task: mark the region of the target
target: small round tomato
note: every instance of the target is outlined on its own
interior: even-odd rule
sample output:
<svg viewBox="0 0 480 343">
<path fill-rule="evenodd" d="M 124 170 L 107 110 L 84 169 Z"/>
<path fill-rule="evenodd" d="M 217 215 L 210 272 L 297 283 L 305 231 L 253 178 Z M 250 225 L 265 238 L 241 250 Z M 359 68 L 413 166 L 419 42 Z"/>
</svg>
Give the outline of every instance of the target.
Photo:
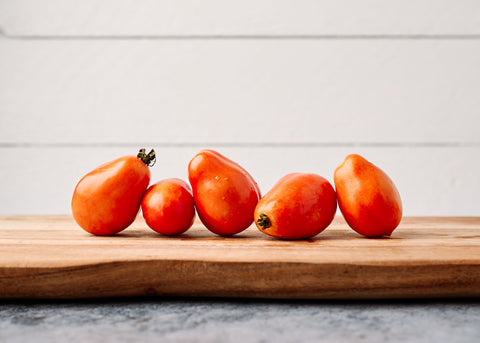
<svg viewBox="0 0 480 343">
<path fill-rule="evenodd" d="M 165 235 L 178 235 L 188 230 L 193 224 L 195 215 L 195 211 L 192 193 L 188 184 L 180 179 L 173 178 L 161 181 L 149 187 L 143 197 L 141 205 L 143 216 L 147 224 L 152 230 Z"/>
<path fill-rule="evenodd" d="M 254 215 L 256 224 L 260 231 L 271 236 L 284 239 L 303 239 L 313 237 L 321 232 L 333 221 L 336 211 L 336 194 L 331 184 L 324 178 L 316 174 L 292 173 L 280 179 L 274 186 L 257 204 Z"/>
<path fill-rule="evenodd" d="M 135 219 L 139 211 L 142 197 L 150 182 L 150 171 L 148 167 L 154 164 L 155 158 L 154 149 L 148 155 L 142 148 L 137 156 L 125 156 L 104 164 L 85 175 L 78 183 L 74 191 L 71 203 L 72 213 L 75 220 L 81 228 L 94 235 L 113 235 L 127 228 Z"/>
</svg>

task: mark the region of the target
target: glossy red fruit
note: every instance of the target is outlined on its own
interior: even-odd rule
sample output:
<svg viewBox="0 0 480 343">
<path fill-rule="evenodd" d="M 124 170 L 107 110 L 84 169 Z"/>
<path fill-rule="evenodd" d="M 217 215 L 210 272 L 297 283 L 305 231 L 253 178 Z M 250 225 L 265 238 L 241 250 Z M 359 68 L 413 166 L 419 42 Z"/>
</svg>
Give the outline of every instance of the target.
<svg viewBox="0 0 480 343">
<path fill-rule="evenodd" d="M 385 172 L 361 156 L 356 154 L 352 154 L 347 156 L 342 164 L 335 169 L 334 180 L 338 199 L 339 207 L 346 221 L 351 228 L 362 235 L 369 237 L 390 236 L 400 222 L 402 217 L 402 204 L 400 195 L 394 183 Z"/>
<path fill-rule="evenodd" d="M 148 165 L 153 165 L 156 153 L 152 150 L 147 156 L 143 148 L 137 156 L 125 156 L 104 164 L 85 175 L 78 183 L 74 191 L 71 204 L 73 216 L 78 225 L 88 232 L 95 235 L 113 235 L 127 228 L 135 219 L 140 207 L 142 197 L 150 182 L 150 173 Z"/>
<path fill-rule="evenodd" d="M 253 221 L 253 213 L 260 196 L 260 191 L 257 184 L 249 173 L 239 165 L 216 151 L 210 150 L 202 150 L 191 160 L 188 167 L 189 179 L 192 188 L 195 205 L 200 219 L 209 230 L 219 235 L 232 235 L 241 232 L 251 225 Z"/>
<path fill-rule="evenodd" d="M 194 222 L 195 212 L 193 197 L 189 186 L 184 180 L 174 178 L 163 180 L 148 188 L 142 200 L 141 206 L 143 216 L 148 226 L 156 232 L 166 235 L 178 235 L 188 230 Z"/>
<path fill-rule="evenodd" d="M 331 184 L 324 178 L 316 174 L 293 173 L 285 176 L 279 180 L 269 192 L 267 192 L 257 205 L 255 211 L 255 222 L 260 231 L 271 236 L 284 239 L 303 239 L 312 237 L 320 233 L 331 223 L 334 218 L 337 205 L 335 192 Z"/>
</svg>

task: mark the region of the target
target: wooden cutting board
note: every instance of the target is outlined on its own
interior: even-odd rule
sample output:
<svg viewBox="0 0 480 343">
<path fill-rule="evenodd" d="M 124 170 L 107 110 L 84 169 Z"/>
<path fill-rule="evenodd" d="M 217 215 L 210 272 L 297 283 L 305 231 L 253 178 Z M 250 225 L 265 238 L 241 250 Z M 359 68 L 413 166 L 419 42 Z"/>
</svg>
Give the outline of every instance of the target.
<svg viewBox="0 0 480 343">
<path fill-rule="evenodd" d="M 42 298 L 63 299 L 105 297 L 156 296 L 187 296 L 336 299 L 363 299 L 438 297 L 480 297 L 480 218 L 429 218 L 425 217 L 405 218 L 390 238 L 367 239 L 350 230 L 341 218 L 336 218 L 330 227 L 311 240 L 291 241 L 278 240 L 264 235 L 253 226 L 240 234 L 227 238 L 213 235 L 198 221 L 186 234 L 175 237 L 162 236 L 148 229 L 142 218 L 120 234 L 110 237 L 95 237 L 81 230 L 70 216 L 2 216 L 0 220 L 0 298 Z"/>
</svg>

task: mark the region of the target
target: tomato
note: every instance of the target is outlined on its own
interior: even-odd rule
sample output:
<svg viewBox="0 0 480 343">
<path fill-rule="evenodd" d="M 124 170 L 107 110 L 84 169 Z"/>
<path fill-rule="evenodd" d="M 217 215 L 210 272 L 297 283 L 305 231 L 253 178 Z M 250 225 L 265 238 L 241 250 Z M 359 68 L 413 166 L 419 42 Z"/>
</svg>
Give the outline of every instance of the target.
<svg viewBox="0 0 480 343">
<path fill-rule="evenodd" d="M 333 221 L 336 211 L 337 204 L 335 192 L 331 184 L 324 178 L 316 174 L 294 173 L 286 175 L 279 180 L 268 193 L 267 192 L 257 205 L 254 214 L 255 222 L 260 231 L 271 236 L 284 239 L 303 239 L 313 237 L 321 232 Z"/>
<path fill-rule="evenodd" d="M 142 197 L 150 182 L 150 173 L 148 165 L 153 165 L 156 153 L 152 150 L 149 154 L 145 154 L 145 150 L 141 149 L 137 156 L 125 156 L 100 166 L 87 174 L 78 182 L 74 191 L 71 204 L 73 217 L 80 227 L 93 235 L 113 235 L 127 228 L 135 219 L 140 207 Z"/>
<path fill-rule="evenodd" d="M 232 235 L 241 232 L 252 224 L 254 209 L 260 197 L 259 187 L 250 174 L 238 164 L 217 152 L 212 150 L 201 150 L 190 162 L 188 168 L 189 180 L 192 188 L 195 206 L 200 219 L 209 230 L 219 235 Z"/>
<path fill-rule="evenodd" d="M 400 195 L 394 183 L 385 172 L 361 156 L 356 154 L 352 154 L 347 156 L 342 164 L 337 167 L 334 174 L 334 181 L 336 189 L 339 207 L 346 221 L 351 228 L 362 235 L 369 237 L 390 236 L 401 220 L 402 216 L 402 204 Z"/>
<path fill-rule="evenodd" d="M 147 224 L 152 230 L 165 235 L 178 235 L 188 230 L 194 222 L 195 212 L 193 197 L 189 186 L 184 180 L 174 178 L 163 180 L 149 187 L 143 197 L 141 205 L 143 216 Z"/>
</svg>

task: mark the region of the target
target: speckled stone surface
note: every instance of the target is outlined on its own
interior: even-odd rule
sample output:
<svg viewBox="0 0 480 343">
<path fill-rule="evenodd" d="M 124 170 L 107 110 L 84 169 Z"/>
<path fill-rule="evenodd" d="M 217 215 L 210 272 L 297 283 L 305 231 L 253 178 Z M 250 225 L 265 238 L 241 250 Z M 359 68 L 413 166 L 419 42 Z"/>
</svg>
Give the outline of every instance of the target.
<svg viewBox="0 0 480 343">
<path fill-rule="evenodd" d="M 4 302 L 0 304 L 0 342 L 200 342 L 419 342 L 480 342 L 480 300 L 445 301 L 371 302 L 271 301 L 200 299 L 155 299 L 143 300 L 133 299 L 117 301 L 59 302 Z"/>
</svg>

